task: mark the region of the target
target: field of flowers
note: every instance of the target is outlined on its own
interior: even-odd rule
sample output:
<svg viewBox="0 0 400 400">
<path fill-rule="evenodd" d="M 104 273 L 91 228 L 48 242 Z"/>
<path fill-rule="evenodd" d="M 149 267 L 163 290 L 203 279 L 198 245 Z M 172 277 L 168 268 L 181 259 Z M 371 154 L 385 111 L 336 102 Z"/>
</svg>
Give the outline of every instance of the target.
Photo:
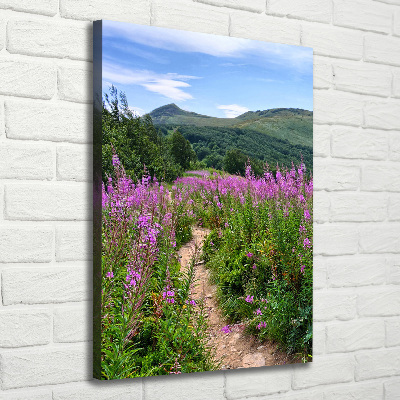
<svg viewBox="0 0 400 400">
<path fill-rule="evenodd" d="M 102 341 L 101 346 L 103 379 L 109 379 L 214 370 L 220 366 L 207 342 L 207 315 L 202 303 L 191 298 L 191 289 L 194 283 L 194 259 L 186 271 L 181 271 L 176 249 L 191 238 L 192 225 L 208 226 L 211 230 L 203 249 L 203 258 L 212 272 L 212 278 L 218 287 L 219 302 L 228 322 L 220 335 L 230 331 L 230 325 L 240 321 L 246 324 L 248 333 L 274 340 L 289 353 L 300 353 L 306 362 L 310 359 L 312 338 L 312 179 L 306 177 L 303 167 L 277 172 L 276 176 L 267 171 L 261 179 L 254 177 L 249 166 L 245 177 L 214 174 L 203 174 L 176 179 L 171 189 L 144 174 L 140 182 L 135 183 L 126 175 L 118 157 L 113 155 L 114 173 L 103 186 L 102 217 L 102 288 L 101 319 Z"/>
</svg>

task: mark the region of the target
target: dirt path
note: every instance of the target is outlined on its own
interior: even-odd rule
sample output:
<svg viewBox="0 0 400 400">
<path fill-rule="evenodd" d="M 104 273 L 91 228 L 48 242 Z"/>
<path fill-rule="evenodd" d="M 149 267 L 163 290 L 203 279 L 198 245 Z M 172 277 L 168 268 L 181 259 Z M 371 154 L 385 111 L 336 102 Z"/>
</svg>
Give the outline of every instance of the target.
<svg viewBox="0 0 400 400">
<path fill-rule="evenodd" d="M 283 353 L 278 351 L 275 344 L 268 342 L 260 342 L 256 337 L 243 334 L 244 326 L 239 325 L 233 326 L 231 333 L 225 333 L 220 329 L 227 325 L 217 305 L 216 292 L 216 286 L 211 284 L 209 278 L 209 271 L 205 268 L 203 263 L 197 260 L 195 267 L 195 284 L 192 290 L 192 298 L 196 300 L 204 299 L 205 306 L 209 313 L 208 319 L 209 323 L 208 335 L 209 337 L 209 345 L 216 350 L 216 358 L 222 362 L 222 369 L 231 369 L 288 364 L 288 363 L 299 362 Z M 193 239 L 188 243 L 180 248 L 179 252 L 181 267 L 185 270 L 194 255 L 196 245 L 201 250 L 204 240 L 210 231 L 204 228 L 193 227 Z"/>
</svg>

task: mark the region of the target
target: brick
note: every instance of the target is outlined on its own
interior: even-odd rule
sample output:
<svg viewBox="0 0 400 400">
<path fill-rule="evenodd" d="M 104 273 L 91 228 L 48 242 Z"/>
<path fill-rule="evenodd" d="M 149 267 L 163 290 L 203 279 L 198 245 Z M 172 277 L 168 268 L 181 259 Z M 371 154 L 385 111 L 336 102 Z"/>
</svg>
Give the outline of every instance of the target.
<svg viewBox="0 0 400 400">
<path fill-rule="evenodd" d="M 189 2 L 183 0 L 154 0 L 152 4 L 152 19 L 151 24 L 156 26 L 170 28 L 188 30 L 192 31 L 195 30 L 199 32 L 224 35 L 228 35 L 229 15 L 225 12 L 205 4 Z"/>
<path fill-rule="evenodd" d="M 400 65 L 400 53 L 398 49 L 400 45 L 400 39 L 371 33 L 366 35 L 365 40 L 364 60 L 368 61 L 383 64 L 393 65 L 397 66 Z"/>
<path fill-rule="evenodd" d="M 92 228 L 91 224 L 80 225 L 82 224 L 74 224 L 73 226 L 69 225 L 65 226 L 58 226 L 56 229 L 56 261 L 60 262 L 65 261 L 69 261 L 92 260 L 93 256 L 92 241 Z"/>
<path fill-rule="evenodd" d="M 236 371 L 230 371 L 230 373 L 226 375 L 226 395 L 229 400 L 241 399 L 248 396 L 265 396 L 274 393 L 280 393 L 290 391 L 291 383 L 291 378 L 287 371 L 275 368 L 275 369 L 266 371 L 265 369 L 255 368 L 251 369 Z"/>
<path fill-rule="evenodd" d="M 360 185 L 360 169 L 357 165 L 339 164 L 329 160 L 329 162 L 322 159 L 315 159 L 314 164 L 314 189 L 317 190 L 338 191 L 343 190 L 357 190 Z"/>
<path fill-rule="evenodd" d="M 10 184 L 5 186 L 5 218 L 12 220 L 89 220 L 92 218 L 91 207 L 88 201 L 90 188 L 86 185 L 80 183 L 70 184 L 63 183 L 57 184 L 53 182 L 50 184 Z"/>
<path fill-rule="evenodd" d="M 93 165 L 92 149 L 87 146 L 79 145 L 59 145 L 57 148 L 57 179 L 67 181 L 92 181 L 93 177 L 92 175 Z"/>
<path fill-rule="evenodd" d="M 4 18 L 0 18 L 0 50 L 2 50 L 5 46 L 6 45 L 5 40 L 5 33 L 7 20 Z"/>
<path fill-rule="evenodd" d="M 389 159 L 393 161 L 400 161 L 400 136 L 398 132 L 394 132 L 389 135 Z"/>
<path fill-rule="evenodd" d="M 333 66 L 335 79 L 334 80 L 336 89 L 356 93 L 386 97 L 390 96 L 392 88 L 392 75 L 390 70 L 386 67 L 379 65 L 355 62 L 345 62 L 347 63 L 336 64 Z"/>
<path fill-rule="evenodd" d="M 313 322 L 313 344 L 312 348 L 313 352 L 313 357 L 317 356 L 315 355 L 320 355 L 325 353 L 326 343 L 326 338 L 325 323 L 317 322 Z"/>
<path fill-rule="evenodd" d="M 400 70 L 398 67 L 397 69 L 393 71 L 393 86 L 392 91 L 393 97 L 400 98 Z"/>
<path fill-rule="evenodd" d="M 396 286 L 387 286 L 381 287 L 366 288 L 358 294 L 357 299 L 358 314 L 361 316 L 378 317 L 387 316 L 400 315 L 400 287 Z"/>
<path fill-rule="evenodd" d="M 307 389 L 305 390 L 300 390 L 292 391 L 288 393 L 274 395 L 266 397 L 269 400 L 321 400 L 323 393 L 319 390 L 311 390 Z M 253 397 L 247 397 L 247 396 L 242 399 L 245 400 L 257 400 L 264 399 L 257 396 Z M 312 366 L 310 364 L 310 369 Z"/>
<path fill-rule="evenodd" d="M 284 16 L 291 18 L 297 18 L 312 21 L 327 23 L 331 22 L 332 10 L 331 0 L 307 0 L 300 3 L 294 3 L 289 0 L 269 0 L 267 4 L 267 9 L 268 13 Z"/>
<path fill-rule="evenodd" d="M 358 231 L 356 227 L 352 225 L 342 224 L 338 225 L 332 224 L 314 225 L 314 255 L 338 255 L 355 254 L 358 249 Z"/>
<path fill-rule="evenodd" d="M 332 124 L 347 125 L 360 126 L 363 121 L 363 100 L 358 96 L 350 95 L 343 92 L 334 91 L 314 90 L 314 122 L 322 124 Z"/>
<path fill-rule="evenodd" d="M 59 99 L 74 102 L 89 103 L 93 103 L 93 88 L 92 69 L 88 67 L 73 67 L 61 66 L 58 71 L 58 93 Z"/>
<path fill-rule="evenodd" d="M 316 192 L 315 191 L 313 200 L 314 202 L 314 208 L 313 221 L 319 223 L 321 223 L 329 221 L 330 211 L 330 201 L 329 194 L 325 192 Z"/>
<path fill-rule="evenodd" d="M 331 131 L 331 151 L 333 157 L 352 159 L 359 159 L 382 160 L 386 159 L 389 153 L 388 140 L 388 136 L 387 132 L 374 130 L 348 127 L 334 126 Z"/>
<path fill-rule="evenodd" d="M 302 30 L 302 37 L 301 44 L 305 46 L 313 48 L 314 54 L 333 57 L 356 60 L 361 60 L 363 53 L 363 36 L 361 32 L 329 26 L 304 23 Z"/>
<path fill-rule="evenodd" d="M 373 222 L 386 220 L 387 214 L 388 200 L 386 194 L 376 193 L 351 193 L 347 192 L 345 193 L 333 193 L 330 197 L 330 213 L 331 221 L 336 222 L 365 222 L 369 221 Z"/>
<path fill-rule="evenodd" d="M 3 102 L 0 98 L 0 138 L 4 137 L 5 135 L 5 129 L 4 112 L 4 100 Z"/>
<path fill-rule="evenodd" d="M 54 235 L 52 227 L 39 226 L 37 227 L 20 227 L 6 226 L 4 224 L 0 228 L 0 262 L 10 263 L 19 262 L 50 262 L 52 258 Z"/>
<path fill-rule="evenodd" d="M 400 283 L 400 261 L 397 256 L 397 255 L 392 258 L 391 257 L 387 258 L 388 270 L 388 283 L 391 284 L 399 285 Z"/>
<path fill-rule="evenodd" d="M 385 33 L 390 33 L 392 21 L 392 9 L 384 5 L 373 2 L 368 2 L 357 0 L 345 1 L 347 0 L 334 0 L 334 24 L 340 26 L 364 30 Z"/>
<path fill-rule="evenodd" d="M 372 165 L 368 165 L 363 167 L 362 171 L 361 180 L 361 189 L 368 191 L 379 191 L 400 192 L 400 178 L 399 169 L 397 164 L 385 163 L 379 163 L 377 162 Z"/>
<path fill-rule="evenodd" d="M 354 362 L 352 357 L 344 355 L 336 356 L 338 355 L 331 355 L 327 356 L 322 356 L 314 357 L 312 365 L 312 373 L 310 373 L 310 368 L 295 368 L 293 376 L 293 389 L 301 389 L 320 385 L 335 384 L 353 381 L 354 369 Z"/>
<path fill-rule="evenodd" d="M 109 20 L 117 20 L 123 22 L 129 22 L 148 25 L 150 24 L 150 0 L 87 0 L 83 2 L 79 0 L 60 0 L 60 13 L 62 17 L 81 20 L 90 20 L 90 21 L 102 19 Z"/>
<path fill-rule="evenodd" d="M 340 321 L 350 320 L 354 318 L 356 314 L 356 295 L 348 291 L 338 290 L 331 290 L 327 291 L 318 291 L 314 292 L 314 321 L 325 321 L 342 320 Z"/>
<path fill-rule="evenodd" d="M 400 225 L 397 223 L 384 223 L 386 224 L 363 225 L 360 229 L 360 249 L 362 253 L 396 253 L 400 251 L 400 237 L 398 234 L 400 231 Z"/>
<path fill-rule="evenodd" d="M 246 0 L 196 0 L 197 2 L 202 3 L 208 4 L 219 7 L 225 7 L 243 10 L 257 12 L 259 13 L 265 11 L 266 2 L 263 0 L 254 0 L 250 3 Z"/>
<path fill-rule="evenodd" d="M 325 389 L 324 396 L 324 400 L 374 400 L 383 398 L 383 389 L 382 384 L 377 382 L 369 383 L 356 383 L 352 383 L 347 385 L 337 385 L 331 386 Z"/>
<path fill-rule="evenodd" d="M 390 349 L 388 350 L 377 350 L 365 352 L 355 355 L 356 366 L 355 373 L 355 380 L 359 381 L 396 375 L 400 374 L 400 349 Z"/>
<path fill-rule="evenodd" d="M 392 319 L 388 320 L 385 321 L 386 343 L 386 347 L 400 346 L 400 334 L 399 336 L 400 328 L 400 319 L 397 317 L 396 319 Z"/>
<path fill-rule="evenodd" d="M 394 13 L 393 33 L 393 35 L 398 36 L 400 36 L 400 10 L 396 10 Z"/>
<path fill-rule="evenodd" d="M 2 368 L 0 375 L 3 389 L 10 389 L 22 387 L 59 384 L 90 379 L 90 377 L 87 366 L 87 360 L 89 353 L 87 347 L 75 345 L 67 348 L 54 349 L 37 349 L 29 351 L 20 351 L 12 353 L 5 353 L 0 357 Z"/>
<path fill-rule="evenodd" d="M 332 87 L 333 79 L 333 74 L 332 63 L 323 57 L 315 56 L 313 66 L 313 85 L 314 89 L 327 89 Z"/>
<path fill-rule="evenodd" d="M 331 127 L 327 125 L 313 125 L 313 153 L 314 157 L 328 157 L 330 154 L 331 129 Z"/>
<path fill-rule="evenodd" d="M 65 343 L 87 341 L 92 340 L 92 327 L 91 306 L 90 309 L 90 314 L 87 306 L 85 307 L 81 305 L 76 307 L 58 308 L 54 310 L 54 332 L 53 341 Z"/>
<path fill-rule="evenodd" d="M 33 388 L 28 391 L 21 391 L 19 390 L 15 392 L 11 391 L 4 392 L 0 392 L 0 400 L 27 400 L 25 399 L 34 400 L 53 400 L 52 393 L 51 389 L 46 390 Z"/>
<path fill-rule="evenodd" d="M 399 378 L 384 382 L 384 384 L 385 400 L 399 400 L 400 398 L 400 380 Z"/>
<path fill-rule="evenodd" d="M 351 287 L 377 285 L 385 284 L 386 276 L 386 270 L 385 261 L 382 256 L 364 256 L 356 255 L 358 256 L 353 256 L 329 258 L 326 262 L 327 268 L 327 276 L 328 286 L 340 288 L 341 287 Z"/>
<path fill-rule="evenodd" d="M 3 271 L 2 278 L 3 291 L 2 292 L 4 305 L 21 304 L 35 304 L 58 303 L 90 300 L 91 295 L 89 278 L 87 272 L 84 267 L 64 267 L 58 266 L 50 268 L 21 268 L 7 269 Z"/>
<path fill-rule="evenodd" d="M 58 0 L 25 0 L 22 2 L 19 0 L 2 0 L 0 7 L 4 9 L 8 9 L 30 13 L 52 16 L 56 15 L 58 11 Z"/>
<path fill-rule="evenodd" d="M 175 400 L 178 392 L 181 398 L 195 400 L 201 400 L 205 398 L 210 399 L 221 400 L 225 399 L 223 392 L 224 382 L 224 376 L 222 372 L 211 375 L 197 374 L 184 374 L 177 376 L 169 376 L 168 379 L 163 378 L 151 379 L 152 380 L 147 379 L 143 381 L 144 386 L 143 390 L 147 399 L 152 399 Z"/>
<path fill-rule="evenodd" d="M 92 105 L 75 105 L 63 103 L 51 103 L 39 101 L 6 101 L 5 106 L 6 130 L 7 137 L 13 139 L 29 139 L 33 140 L 66 141 L 76 143 L 92 143 Z"/>
<path fill-rule="evenodd" d="M 58 387 L 54 387 L 52 400 L 142 400 L 142 380 L 137 378 L 133 380 L 130 378 L 129 383 L 126 381 L 121 385 L 122 382 L 114 381 L 94 381 L 92 380 L 87 382 L 68 384 Z"/>
<path fill-rule="evenodd" d="M 63 20 L 52 21 L 47 19 L 42 20 L 12 20 L 8 22 L 7 33 L 8 37 L 7 50 L 11 53 L 21 54 L 45 57 L 66 58 L 92 61 L 92 25 L 80 22 L 74 23 Z"/>
<path fill-rule="evenodd" d="M 0 184 L 0 220 L 3 220 L 4 218 L 4 185 Z"/>
<path fill-rule="evenodd" d="M 231 13 L 230 34 L 232 36 L 250 39 L 281 43 L 295 45 L 300 45 L 300 40 L 301 26 L 298 21 L 290 20 L 264 15 L 256 15 L 248 13 Z"/>
<path fill-rule="evenodd" d="M 389 195 L 388 216 L 389 221 L 400 221 L 400 194 L 390 194 L 392 195 Z"/>
<path fill-rule="evenodd" d="M 1 322 L 0 327 L 0 347 L 18 347 L 49 344 L 50 340 L 51 316 L 47 310 L 35 309 L 37 310 L 20 310 L 4 311 L 0 310 L 0 318 Z"/>
<path fill-rule="evenodd" d="M 56 85 L 56 70 L 54 66 L 50 64 L 45 64 L 31 61 L 29 62 L 12 59 L 0 59 L 0 94 L 13 96 L 17 96 L 44 99 L 51 99 L 55 93 Z"/>
<path fill-rule="evenodd" d="M 364 109 L 365 125 L 368 127 L 380 129 L 395 130 L 393 129 L 400 130 L 400 121 L 397 117 L 400 112 L 400 101 L 371 101 L 366 103 Z"/>
<path fill-rule="evenodd" d="M 359 320 L 355 321 L 343 322 L 326 326 L 327 334 L 327 348 L 328 352 L 333 353 L 339 352 L 344 353 L 365 349 L 371 349 L 384 347 L 385 339 L 385 331 L 383 321 L 375 320 Z"/>
<path fill-rule="evenodd" d="M 317 289 L 326 288 L 327 276 L 325 264 L 326 264 L 326 260 L 325 257 L 314 256 L 313 263 L 313 285 L 314 289 Z"/>
<path fill-rule="evenodd" d="M 385 3 L 390 4 L 400 5 L 400 0 L 374 0 L 377 1 Z"/>
<path fill-rule="evenodd" d="M 53 153 L 51 147 L 44 145 L 28 144 L 9 141 L 9 143 L 4 142 L 0 148 L 0 178 L 5 179 L 44 179 L 48 180 L 52 179 L 54 167 L 53 164 Z"/>
</svg>

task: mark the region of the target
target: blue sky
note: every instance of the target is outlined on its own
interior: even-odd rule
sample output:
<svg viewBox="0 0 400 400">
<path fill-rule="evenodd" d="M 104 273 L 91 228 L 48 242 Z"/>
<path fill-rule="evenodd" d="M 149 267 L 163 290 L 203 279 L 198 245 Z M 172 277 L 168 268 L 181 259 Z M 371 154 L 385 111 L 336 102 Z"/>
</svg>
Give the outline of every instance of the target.
<svg viewBox="0 0 400 400">
<path fill-rule="evenodd" d="M 253 111 L 284 107 L 301 108 L 309 110 L 313 109 L 312 49 L 310 48 L 221 36 L 110 21 L 103 21 L 103 92 L 108 92 L 108 88 L 112 83 L 121 91 L 125 91 L 129 106 L 139 114 L 147 113 L 165 104 L 174 103 L 186 110 L 217 117 L 235 117 L 249 110 Z"/>
</svg>

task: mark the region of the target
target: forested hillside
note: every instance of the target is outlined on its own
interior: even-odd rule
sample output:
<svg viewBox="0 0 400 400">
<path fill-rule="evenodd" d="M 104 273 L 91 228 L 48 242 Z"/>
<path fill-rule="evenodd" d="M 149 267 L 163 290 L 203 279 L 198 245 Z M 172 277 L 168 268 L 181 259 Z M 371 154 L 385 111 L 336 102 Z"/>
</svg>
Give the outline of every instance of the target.
<svg viewBox="0 0 400 400">
<path fill-rule="evenodd" d="M 218 118 L 206 116 L 183 110 L 174 104 L 170 104 L 152 111 L 150 115 L 155 125 L 167 136 L 176 128 L 191 143 L 199 161 L 203 162 L 205 166 L 220 169 L 226 169 L 229 155 L 235 150 L 235 156 L 246 159 L 252 157 L 256 172 L 262 172 L 262 164 L 266 162 L 273 168 L 278 165 L 290 167 L 292 162 L 299 164 L 303 159 L 308 171 L 312 170 L 312 142 L 313 138 L 312 125 L 313 112 L 298 109 L 284 108 L 251 112 L 247 112 L 235 118 Z M 229 172 L 242 172 L 234 170 Z"/>
</svg>

